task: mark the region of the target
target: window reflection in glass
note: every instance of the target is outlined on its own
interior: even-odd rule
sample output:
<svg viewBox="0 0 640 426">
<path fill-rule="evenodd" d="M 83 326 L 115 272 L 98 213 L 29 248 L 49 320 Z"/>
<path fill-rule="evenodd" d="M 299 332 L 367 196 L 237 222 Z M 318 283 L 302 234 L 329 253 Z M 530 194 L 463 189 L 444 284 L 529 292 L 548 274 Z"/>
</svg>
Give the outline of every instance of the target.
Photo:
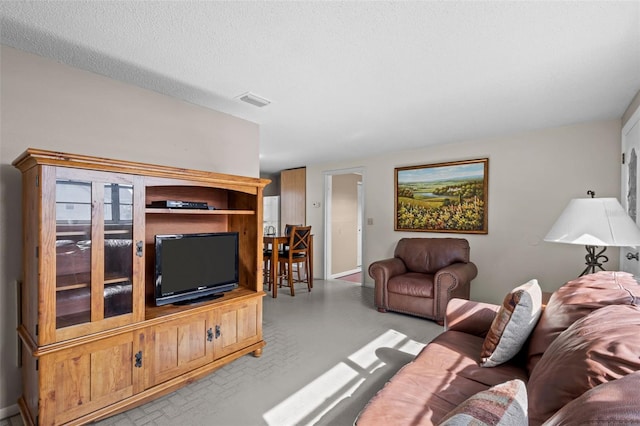
<svg viewBox="0 0 640 426">
<path fill-rule="evenodd" d="M 91 182 L 62 181 L 58 181 L 56 185 L 56 220 L 58 224 L 65 223 L 90 223 L 91 217 Z"/>
<path fill-rule="evenodd" d="M 91 182 L 86 182 L 60 180 L 56 182 L 56 315 L 56 328 L 61 328 L 90 321 L 91 300 L 90 296 L 91 268 L 91 215 L 92 189 Z"/>
</svg>

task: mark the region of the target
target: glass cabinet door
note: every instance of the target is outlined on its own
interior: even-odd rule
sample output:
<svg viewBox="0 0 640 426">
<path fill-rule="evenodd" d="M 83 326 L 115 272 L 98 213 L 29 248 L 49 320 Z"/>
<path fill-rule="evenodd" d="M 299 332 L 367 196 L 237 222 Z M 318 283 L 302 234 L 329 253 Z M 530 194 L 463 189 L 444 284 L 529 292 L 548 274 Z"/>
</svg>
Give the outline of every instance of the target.
<svg viewBox="0 0 640 426">
<path fill-rule="evenodd" d="M 56 328 L 63 328 L 68 326 L 90 321 L 91 301 L 91 291 L 92 205 L 92 182 L 72 181 L 65 181 L 57 180 L 56 186 Z"/>
<path fill-rule="evenodd" d="M 133 309 L 134 245 L 134 185 L 127 183 L 100 182 L 78 179 L 65 179 L 57 178 L 55 186 L 56 242 L 56 328 L 60 329 L 81 324 L 98 322 L 110 318 L 131 314 Z"/>
<path fill-rule="evenodd" d="M 106 183 L 104 189 L 104 318 L 125 314 L 132 312 L 132 278 L 133 240 L 133 185 Z"/>
</svg>

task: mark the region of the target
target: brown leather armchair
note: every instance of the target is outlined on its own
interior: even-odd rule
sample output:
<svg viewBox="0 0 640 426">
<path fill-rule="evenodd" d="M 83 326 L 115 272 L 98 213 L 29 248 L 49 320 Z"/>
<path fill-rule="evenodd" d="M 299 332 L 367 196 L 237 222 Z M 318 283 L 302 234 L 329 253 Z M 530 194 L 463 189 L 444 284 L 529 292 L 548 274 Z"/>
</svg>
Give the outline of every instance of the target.
<svg viewBox="0 0 640 426">
<path fill-rule="evenodd" d="M 377 261 L 369 265 L 369 274 L 375 281 L 375 304 L 380 312 L 393 311 L 414 315 L 434 320 L 443 324 L 446 307 L 450 299 L 455 298 L 469 299 L 471 281 L 477 274 L 477 266 L 469 260 L 470 247 L 467 240 L 459 238 L 402 238 L 397 244 L 393 258 Z"/>
</svg>

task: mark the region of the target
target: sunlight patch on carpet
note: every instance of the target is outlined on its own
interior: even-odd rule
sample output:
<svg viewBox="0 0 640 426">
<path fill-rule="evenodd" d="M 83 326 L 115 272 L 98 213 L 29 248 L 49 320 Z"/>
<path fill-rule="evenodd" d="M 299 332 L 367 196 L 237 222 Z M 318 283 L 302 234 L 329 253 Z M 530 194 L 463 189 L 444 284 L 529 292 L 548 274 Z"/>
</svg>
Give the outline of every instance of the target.
<svg viewBox="0 0 640 426">
<path fill-rule="evenodd" d="M 398 350 L 414 356 L 426 345 L 410 339 L 405 335 L 394 330 L 388 330 L 352 354 L 343 362 L 341 362 L 264 414 L 263 418 L 269 426 L 302 425 L 311 425 L 318 421 L 324 415 L 343 400 L 352 396 L 355 391 L 365 382 L 370 375 L 386 364 L 375 354 L 379 349 L 384 348 Z"/>
</svg>

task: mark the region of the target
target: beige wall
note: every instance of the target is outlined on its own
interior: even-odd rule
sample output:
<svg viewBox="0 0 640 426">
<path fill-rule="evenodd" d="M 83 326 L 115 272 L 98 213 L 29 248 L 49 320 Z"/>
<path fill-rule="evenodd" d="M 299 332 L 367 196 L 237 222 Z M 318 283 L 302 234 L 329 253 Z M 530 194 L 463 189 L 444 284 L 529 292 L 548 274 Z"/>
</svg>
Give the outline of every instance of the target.
<svg viewBox="0 0 640 426">
<path fill-rule="evenodd" d="M 20 390 L 20 374 L 17 365 L 17 338 L 16 281 L 21 275 L 21 217 L 20 213 L 21 181 L 20 173 L 10 163 L 28 147 L 48 149 L 66 152 L 259 177 L 259 128 L 257 124 L 77 69 L 5 46 L 1 46 L 0 93 L 0 198 L 3 202 L 0 208 L 0 324 L 0 418 L 13 413 Z"/>
<path fill-rule="evenodd" d="M 545 290 L 552 291 L 568 280 L 577 276 L 584 268 L 584 246 L 547 243 L 542 240 L 571 198 L 585 197 L 588 189 L 594 190 L 599 197 L 620 197 L 620 120 L 610 120 L 550 129 L 505 137 L 426 147 L 420 150 L 401 152 L 356 161 L 312 166 L 307 168 L 307 204 L 323 200 L 323 172 L 364 167 L 365 219 L 373 219 L 373 225 L 364 224 L 363 266 L 368 286 L 373 284 L 366 271 L 372 261 L 392 256 L 396 242 L 402 237 L 435 237 L 460 236 L 468 239 L 471 246 L 471 258 L 478 266 L 479 274 L 472 284 L 472 299 L 499 303 L 508 290 L 532 278 L 537 278 Z M 394 167 L 433 163 L 489 157 L 489 233 L 484 235 L 394 232 Z M 307 223 L 313 226 L 315 235 L 324 235 L 322 210 L 307 208 Z M 323 239 L 318 237 L 315 249 L 314 274 L 319 277 L 323 275 L 324 252 Z M 609 250 L 609 269 L 616 269 L 618 264 L 618 250 Z"/>
<path fill-rule="evenodd" d="M 332 176 L 332 183 L 331 192 L 332 196 L 331 205 L 331 221 L 332 241 L 331 274 L 337 274 L 356 269 L 358 265 L 357 260 L 357 237 L 358 211 L 357 188 L 358 184 L 361 180 L 361 176 L 357 174 L 341 174 Z"/>
</svg>

